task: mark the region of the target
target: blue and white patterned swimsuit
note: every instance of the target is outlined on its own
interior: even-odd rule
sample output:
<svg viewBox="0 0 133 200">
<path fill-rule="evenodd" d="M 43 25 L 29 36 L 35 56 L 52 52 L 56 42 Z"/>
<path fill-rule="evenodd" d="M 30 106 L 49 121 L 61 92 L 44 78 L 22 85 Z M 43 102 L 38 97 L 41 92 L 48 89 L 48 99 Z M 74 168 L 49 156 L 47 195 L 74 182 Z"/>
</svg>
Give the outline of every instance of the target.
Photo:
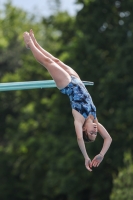
<svg viewBox="0 0 133 200">
<path fill-rule="evenodd" d="M 71 76 L 71 81 L 65 88 L 61 89 L 60 88 L 61 93 L 66 94 L 69 96 L 70 102 L 72 109 L 74 109 L 80 113 L 85 119 L 90 115 L 92 115 L 94 118 L 95 120 L 96 116 L 96 109 L 95 105 L 94 105 L 91 97 L 83 83 L 80 79 L 74 76 Z"/>
</svg>

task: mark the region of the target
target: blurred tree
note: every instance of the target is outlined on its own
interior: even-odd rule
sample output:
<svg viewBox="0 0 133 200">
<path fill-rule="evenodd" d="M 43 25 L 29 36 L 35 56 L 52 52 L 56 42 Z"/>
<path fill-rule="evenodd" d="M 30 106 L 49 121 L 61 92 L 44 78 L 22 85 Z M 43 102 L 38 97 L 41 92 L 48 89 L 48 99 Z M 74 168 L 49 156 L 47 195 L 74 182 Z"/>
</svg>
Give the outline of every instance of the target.
<svg viewBox="0 0 133 200">
<path fill-rule="evenodd" d="M 0 148 L 0 172 L 0 178 L 3 182 L 0 188 L 0 199 L 6 200 L 9 199 L 38 199 L 42 194 L 42 183 L 48 167 L 46 163 L 48 155 L 43 157 L 45 151 L 49 145 L 46 141 L 47 135 L 42 134 L 40 133 L 46 132 L 47 122 L 49 121 L 48 116 L 44 121 L 44 117 L 46 118 L 46 113 L 49 113 L 51 105 L 56 97 L 54 94 L 55 89 L 47 90 L 46 88 L 45 93 L 41 90 L 22 91 L 6 92 L 2 92 L 0 96 Z M 9 1 L 1 12 L 0 24 L 2 24 L 0 46 L 0 51 L 1 55 L 0 60 L 0 78 L 1 82 L 37 80 L 47 79 L 51 78 L 45 70 L 40 67 L 31 54 L 24 46 L 23 37 L 23 32 L 33 28 L 40 43 L 41 43 L 43 37 L 45 41 L 45 35 L 47 35 L 46 42 L 50 36 L 43 24 L 37 21 L 35 16 L 30 16 L 22 10 L 13 7 Z M 36 186 L 36 181 L 40 175 L 41 179 Z M 48 139 L 54 142 L 54 139 Z M 41 151 L 41 147 L 43 147 Z"/>
<path fill-rule="evenodd" d="M 96 85 L 88 88 L 97 107 L 97 115 L 100 122 L 103 123 L 113 138 L 113 145 L 99 168 L 90 173 L 85 170 L 83 157 L 78 147 L 74 133 L 73 121 L 68 98 L 59 93 L 57 89 L 53 89 L 6 92 L 1 93 L 0 98 L 0 131 L 1 135 L 0 152 L 0 179 L 4 182 L 0 187 L 0 199 L 5 200 L 9 199 L 18 200 L 26 199 L 27 200 L 45 199 L 60 200 L 108 200 L 112 187 L 112 178 L 123 165 L 123 155 L 128 146 L 132 153 L 132 100 L 133 96 L 132 71 L 132 67 L 133 59 L 131 54 L 132 50 L 132 34 L 133 30 L 132 21 L 132 4 L 131 0 L 125 2 L 121 1 L 95 0 L 76 1 L 84 4 L 83 9 L 77 14 L 76 19 L 70 16 L 66 13 L 59 13 L 46 19 L 42 18 L 42 22 L 37 22 L 35 16 L 31 16 L 19 9 L 14 8 L 10 3 L 6 3 L 4 13 L 0 19 L 2 25 L 0 45 L 0 51 L 1 55 L 0 62 L 0 76 L 1 82 L 50 79 L 50 77 L 44 69 L 37 64 L 30 52 L 24 48 L 22 37 L 22 33 L 26 30 L 33 29 L 37 38 L 42 46 L 66 63 L 74 68 L 80 75 L 82 79 L 94 81 Z M 87 145 L 88 153 L 91 158 L 101 150 L 103 140 L 99 138 L 94 144 Z"/>
<path fill-rule="evenodd" d="M 75 66 L 82 79 L 95 81 L 94 87 L 89 87 L 89 89 L 97 108 L 97 116 L 99 120 L 107 129 L 113 138 L 113 143 L 109 152 L 102 165 L 102 168 L 97 169 L 94 175 L 90 177 L 90 185 L 88 182 L 88 187 L 92 189 L 86 193 L 86 199 L 109 199 L 109 193 L 111 192 L 112 182 L 112 174 L 118 171 L 119 167 L 123 165 L 123 154 L 129 146 L 133 152 L 132 145 L 132 112 L 133 114 L 132 102 L 133 98 L 132 93 L 133 88 L 132 79 L 132 68 L 133 58 L 131 53 L 132 51 L 132 43 L 133 39 L 132 35 L 133 31 L 132 20 L 133 20 L 132 11 L 132 4 L 130 0 L 125 2 L 121 1 L 110 1 L 106 0 L 98 1 L 99 0 L 92 1 L 88 0 L 84 1 L 77 1 L 84 4 L 83 9 L 78 14 L 76 18 L 75 37 L 71 54 Z M 91 157 L 92 156 L 100 151 L 101 140 L 97 141 L 89 147 Z M 101 182 L 106 183 L 100 187 Z M 103 173 L 100 172 L 104 169 Z"/>
<path fill-rule="evenodd" d="M 125 152 L 124 161 L 124 166 L 123 168 L 119 170 L 118 176 L 114 178 L 113 183 L 113 187 L 111 195 L 110 200 L 120 200 L 118 199 L 125 200 L 132 200 L 133 198 L 133 189 L 132 191 L 133 185 L 133 181 L 132 183 L 133 177 L 133 165 L 131 153 L 127 152 L 126 154 Z"/>
<path fill-rule="evenodd" d="M 17 91 L 9 92 L 2 92 L 0 98 L 0 110 L 1 114 L 0 119 L 0 125 L 1 139 L 0 148 L 1 156 L 0 160 L 1 164 L 1 170 L 0 177 L 4 184 L 0 188 L 0 198 L 4 200 L 11 199 L 34 199 L 59 199 L 66 198 L 68 193 L 73 193 L 72 196 L 76 194 L 75 186 L 76 184 L 78 189 L 78 183 L 81 177 L 76 175 L 79 167 L 75 170 L 73 169 L 80 163 L 80 157 L 76 157 L 79 150 L 75 141 L 75 137 L 71 136 L 71 132 L 74 132 L 72 121 L 72 117 L 67 118 L 70 116 L 71 109 L 66 108 L 57 89 L 44 90 Z M 36 36 L 40 43 L 53 53 L 57 52 L 58 56 L 61 51 L 62 45 L 59 39 L 60 33 L 59 29 L 55 28 L 50 24 L 36 22 L 35 16 L 31 17 L 21 10 L 13 7 L 11 3 L 7 3 L 3 12 L 3 17 L 0 19 L 3 24 L 3 28 L 2 31 L 6 31 L 7 35 L 2 34 L 1 55 L 2 55 L 0 64 L 1 70 L 1 82 L 49 79 L 50 77 L 46 71 L 37 64 L 31 53 L 27 50 L 25 48 L 22 42 L 22 33 L 32 27 L 36 34 Z M 66 25 L 70 23 L 70 18 L 67 14 L 61 15 L 65 19 L 67 15 Z M 64 108 L 64 112 L 62 114 L 57 110 Z M 61 121 L 57 116 L 61 115 Z M 71 181 L 74 184 L 68 186 Z M 67 103 L 70 101 L 64 98 Z M 57 24 L 59 19 L 57 15 Z M 17 66 L 19 62 L 21 66 Z"/>
</svg>

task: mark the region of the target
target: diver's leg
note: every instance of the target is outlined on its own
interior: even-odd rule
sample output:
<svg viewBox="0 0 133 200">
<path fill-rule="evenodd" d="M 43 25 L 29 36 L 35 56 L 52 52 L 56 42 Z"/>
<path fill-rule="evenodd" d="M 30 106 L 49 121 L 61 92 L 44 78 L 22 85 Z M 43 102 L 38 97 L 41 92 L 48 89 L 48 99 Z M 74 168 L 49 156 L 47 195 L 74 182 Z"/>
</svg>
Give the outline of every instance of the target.
<svg viewBox="0 0 133 200">
<path fill-rule="evenodd" d="M 63 88 L 67 85 L 68 85 L 71 80 L 71 78 L 69 74 L 56 63 L 50 58 L 45 56 L 42 52 L 37 49 L 30 37 L 29 33 L 27 32 L 25 32 L 24 35 L 24 40 L 26 45 L 32 52 L 36 60 L 46 68 L 56 83 L 57 87 L 61 89 L 62 88 Z"/>
<path fill-rule="evenodd" d="M 68 73 L 68 74 L 73 75 L 79 78 L 80 78 L 79 75 L 75 72 L 76 71 L 72 69 L 72 68 L 65 64 L 61 61 L 45 50 L 39 45 L 36 39 L 32 30 L 31 29 L 29 33 L 32 40 L 34 44 L 39 50 L 39 51 L 43 52 L 41 53 L 43 54 L 47 57 L 51 59 L 56 63 Z"/>
</svg>

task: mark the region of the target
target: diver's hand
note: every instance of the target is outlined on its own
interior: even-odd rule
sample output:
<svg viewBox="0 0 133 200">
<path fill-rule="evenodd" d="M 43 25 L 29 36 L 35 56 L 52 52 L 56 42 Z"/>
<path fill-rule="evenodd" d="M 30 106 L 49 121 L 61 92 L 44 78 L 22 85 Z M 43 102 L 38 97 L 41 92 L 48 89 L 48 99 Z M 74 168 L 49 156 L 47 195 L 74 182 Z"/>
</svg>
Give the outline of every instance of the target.
<svg viewBox="0 0 133 200">
<path fill-rule="evenodd" d="M 88 170 L 91 172 L 92 170 L 90 166 L 91 165 L 91 161 L 90 158 L 86 158 L 88 159 L 85 159 L 85 166 L 87 169 Z"/>
<path fill-rule="evenodd" d="M 99 154 L 95 156 L 90 165 L 91 169 L 93 167 L 98 167 L 102 161 L 104 157 L 103 155 Z"/>
</svg>

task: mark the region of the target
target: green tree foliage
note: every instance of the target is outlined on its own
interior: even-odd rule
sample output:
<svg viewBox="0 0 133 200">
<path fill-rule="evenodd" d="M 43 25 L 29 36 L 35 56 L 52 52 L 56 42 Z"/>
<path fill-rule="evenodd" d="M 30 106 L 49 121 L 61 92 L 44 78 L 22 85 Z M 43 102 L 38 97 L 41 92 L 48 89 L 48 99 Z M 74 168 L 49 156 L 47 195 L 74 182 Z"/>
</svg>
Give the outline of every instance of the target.
<svg viewBox="0 0 133 200">
<path fill-rule="evenodd" d="M 55 136 L 49 135 L 49 124 L 52 117 L 50 113 L 51 106 L 56 98 L 54 88 L 50 90 L 39 90 L 6 92 L 2 92 L 0 96 L 0 140 L 1 138 L 0 147 L 0 154 L 1 152 L 0 161 L 1 162 L 0 169 L 0 177 L 3 182 L 0 188 L 0 199 L 6 200 L 7 199 L 41 199 L 42 193 L 42 187 L 45 175 L 49 167 L 48 161 L 51 156 L 52 159 L 51 148 L 55 140 Z M 10 2 L 5 5 L 3 12 L 2 10 L 0 20 L 2 24 L 0 46 L 1 55 L 0 62 L 0 78 L 1 82 L 37 80 L 47 79 L 51 78 L 45 70 L 38 65 L 30 52 L 24 47 L 23 38 L 23 32 L 31 28 L 35 31 L 40 43 L 42 42 L 42 38 L 47 42 L 50 35 L 41 22 L 37 22 L 35 17 L 29 15 L 23 11 L 12 6 Z M 36 181 L 40 177 L 41 180 L 38 181 L 38 185 L 36 185 Z M 49 40 L 49 44 L 51 47 L 52 40 Z M 45 40 L 46 35 L 47 36 L 47 40 Z M 44 195 L 45 197 L 45 190 Z"/>
<path fill-rule="evenodd" d="M 108 200 L 112 187 L 112 178 L 123 165 L 123 155 L 127 147 L 132 151 L 132 96 L 132 65 L 133 61 L 132 54 L 132 34 L 133 30 L 132 21 L 132 2 L 129 0 L 125 1 L 93 0 L 79 0 L 76 2 L 84 4 L 83 9 L 77 13 L 76 18 L 70 16 L 66 13 L 57 13 L 47 19 L 44 18 L 38 22 L 35 16 L 30 16 L 22 10 L 13 7 L 11 3 L 7 3 L 0 18 L 0 22 L 2 26 L 0 33 L 1 38 L 0 43 L 0 81 L 2 82 L 50 79 L 49 75 L 35 60 L 29 50 L 24 47 L 22 35 L 24 31 L 33 28 L 37 38 L 42 46 L 66 63 L 74 68 L 80 75 L 82 79 L 94 81 L 96 85 L 88 88 L 97 107 L 97 115 L 100 122 L 103 123 L 113 138 L 113 143 L 110 150 L 100 166 L 91 173 L 86 170 L 84 166 L 84 160 L 76 142 L 69 100 L 56 89 L 34 90 L 25 91 L 3 92 L 0 95 L 0 179 L 2 183 L 0 186 L 0 199 L 5 200 L 11 199 L 16 200 L 38 200 L 86 200 L 90 199 L 99 200 Z M 87 146 L 88 154 L 92 158 L 99 152 L 102 146 L 102 140 L 99 136 L 97 141 Z"/>
<path fill-rule="evenodd" d="M 88 195 L 100 200 L 109 198 L 108 195 L 112 186 L 112 171 L 115 173 L 120 165 L 121 166 L 123 162 L 123 152 L 129 147 L 132 151 L 132 133 L 133 129 L 132 122 L 132 115 L 133 111 L 132 104 L 132 91 L 133 87 L 132 80 L 132 67 L 133 62 L 132 53 L 133 30 L 132 23 L 132 5 L 131 1 L 108 1 L 104 0 L 100 1 L 79 1 L 77 2 L 85 4 L 83 8 L 78 14 L 76 20 L 76 32 L 77 36 L 75 42 L 75 51 L 73 48 L 73 56 L 74 64 L 81 77 L 87 80 L 92 80 L 95 82 L 95 86 L 89 89 L 90 92 L 97 107 L 97 116 L 100 122 L 107 128 L 113 139 L 113 143 L 108 154 L 102 165 L 103 172 L 101 177 L 99 176 L 101 169 L 96 171 L 99 180 L 98 182 L 93 176 L 91 183 L 94 186 Z M 96 153 L 100 147 L 98 140 L 95 145 L 92 146 L 91 152 Z M 97 190 L 95 189 L 99 187 L 99 181 L 104 182 L 101 189 Z"/>
<path fill-rule="evenodd" d="M 132 152 L 132 115 L 133 111 L 132 106 L 132 68 L 133 58 L 131 53 L 132 51 L 132 42 L 133 38 L 132 35 L 133 31 L 132 20 L 132 4 L 130 0 L 125 2 L 121 1 L 109 1 L 105 0 L 99 1 L 98 0 L 92 1 L 88 0 L 84 1 L 79 1 L 77 2 L 84 4 L 83 9 L 78 14 L 76 18 L 76 23 L 73 23 L 73 31 L 69 40 L 64 40 L 64 36 L 72 29 L 67 30 L 68 26 L 61 26 L 59 30 L 63 30 L 60 39 L 64 41 L 63 44 L 64 51 L 69 52 L 65 59 L 65 61 L 77 71 L 83 80 L 92 80 L 96 83 L 94 87 L 89 87 L 89 90 L 97 107 L 97 115 L 100 122 L 103 123 L 113 138 L 113 143 L 110 150 L 101 167 L 94 172 L 95 174 L 89 177 L 89 183 L 83 186 L 84 189 L 79 192 L 77 198 L 81 198 L 80 195 L 86 199 L 92 198 L 97 199 L 109 199 L 109 195 L 111 191 L 112 183 L 112 173 L 116 173 L 119 167 L 123 165 L 123 154 L 130 145 L 130 147 Z M 100 151 L 101 146 L 101 141 L 100 139 L 88 148 L 90 157 L 92 157 Z M 59 28 L 56 22 L 53 20 L 55 26 Z M 86 176 L 83 180 L 84 184 L 87 180 Z M 104 182 L 101 189 L 101 182 Z M 63 17 L 59 21 L 63 22 Z M 84 172 L 82 172 L 82 176 L 84 176 Z"/>
<path fill-rule="evenodd" d="M 77 71 L 78 71 L 82 79 L 88 80 L 93 80 L 95 83 L 94 87 L 90 87 L 89 90 L 97 107 L 97 116 L 100 122 L 107 128 L 113 139 L 113 143 L 107 157 L 102 164 L 102 169 L 100 168 L 96 171 L 94 176 L 91 176 L 91 184 L 89 189 L 92 185 L 91 192 L 88 191 L 88 198 L 101 199 L 108 199 L 111 187 L 112 187 L 112 172 L 116 173 L 118 169 L 123 163 L 123 154 L 129 146 L 132 152 L 132 128 L 133 130 L 132 121 L 132 115 L 133 111 L 132 104 L 132 92 L 133 88 L 132 77 L 132 67 L 133 62 L 132 51 L 132 43 L 133 39 L 132 35 L 133 31 L 132 20 L 133 20 L 132 11 L 132 4 L 130 0 L 125 2 L 121 1 L 110 1 L 106 0 L 98 1 L 79 1 L 77 2 L 85 4 L 83 8 L 78 14 L 76 18 L 76 34 L 73 52 L 73 57 Z M 97 153 L 100 148 L 100 141 L 96 141 L 95 145 L 91 146 L 90 152 Z M 104 182 L 101 189 L 99 189 L 100 182 Z"/>
<path fill-rule="evenodd" d="M 70 117 L 71 111 L 68 100 L 62 101 L 61 96 L 57 89 L 47 89 L 45 90 L 15 91 L 13 92 L 2 92 L 0 98 L 0 113 L 1 111 L 0 120 L 1 143 L 0 148 L 1 155 L 0 160 L 1 164 L 0 166 L 1 170 L 0 177 L 3 182 L 2 186 L 0 188 L 0 198 L 4 200 L 11 199 L 36 199 L 59 199 L 66 198 L 68 194 L 72 199 L 76 195 L 81 177 L 77 175 L 80 168 L 84 169 L 84 165 L 81 164 L 81 157 L 76 155 L 80 153 L 73 134 L 71 133 L 74 132 L 72 117 Z M 61 45 L 58 40 L 59 34 L 58 30 L 48 24 L 42 24 L 35 21 L 35 18 L 29 16 L 24 12 L 15 8 L 8 2 L 5 6 L 4 14 L 1 20 L 3 27 L 1 54 L 2 55 L 0 64 L 1 70 L 1 82 L 20 81 L 48 79 L 50 78 L 47 72 L 36 63 L 30 51 L 26 50 L 23 44 L 22 37 L 22 33 L 26 30 L 33 28 L 40 43 L 43 45 L 44 41 L 45 48 L 51 51 L 52 53 L 61 51 Z M 61 113 L 57 110 L 64 108 L 64 111 Z M 4 36 L 4 31 L 8 33 L 8 37 Z M 67 101 L 67 106 L 63 106 Z M 61 119 L 56 117 L 61 115 Z M 68 19 L 70 19 L 67 14 Z"/>
<path fill-rule="evenodd" d="M 133 181 L 132 183 L 133 177 L 133 165 L 131 153 L 125 153 L 124 160 L 124 166 L 123 168 L 119 170 L 118 176 L 114 178 L 113 183 L 113 189 L 111 195 L 110 200 L 120 200 L 118 199 L 125 200 L 132 200 L 133 198 L 133 189 L 132 191 L 133 185 Z"/>
</svg>

